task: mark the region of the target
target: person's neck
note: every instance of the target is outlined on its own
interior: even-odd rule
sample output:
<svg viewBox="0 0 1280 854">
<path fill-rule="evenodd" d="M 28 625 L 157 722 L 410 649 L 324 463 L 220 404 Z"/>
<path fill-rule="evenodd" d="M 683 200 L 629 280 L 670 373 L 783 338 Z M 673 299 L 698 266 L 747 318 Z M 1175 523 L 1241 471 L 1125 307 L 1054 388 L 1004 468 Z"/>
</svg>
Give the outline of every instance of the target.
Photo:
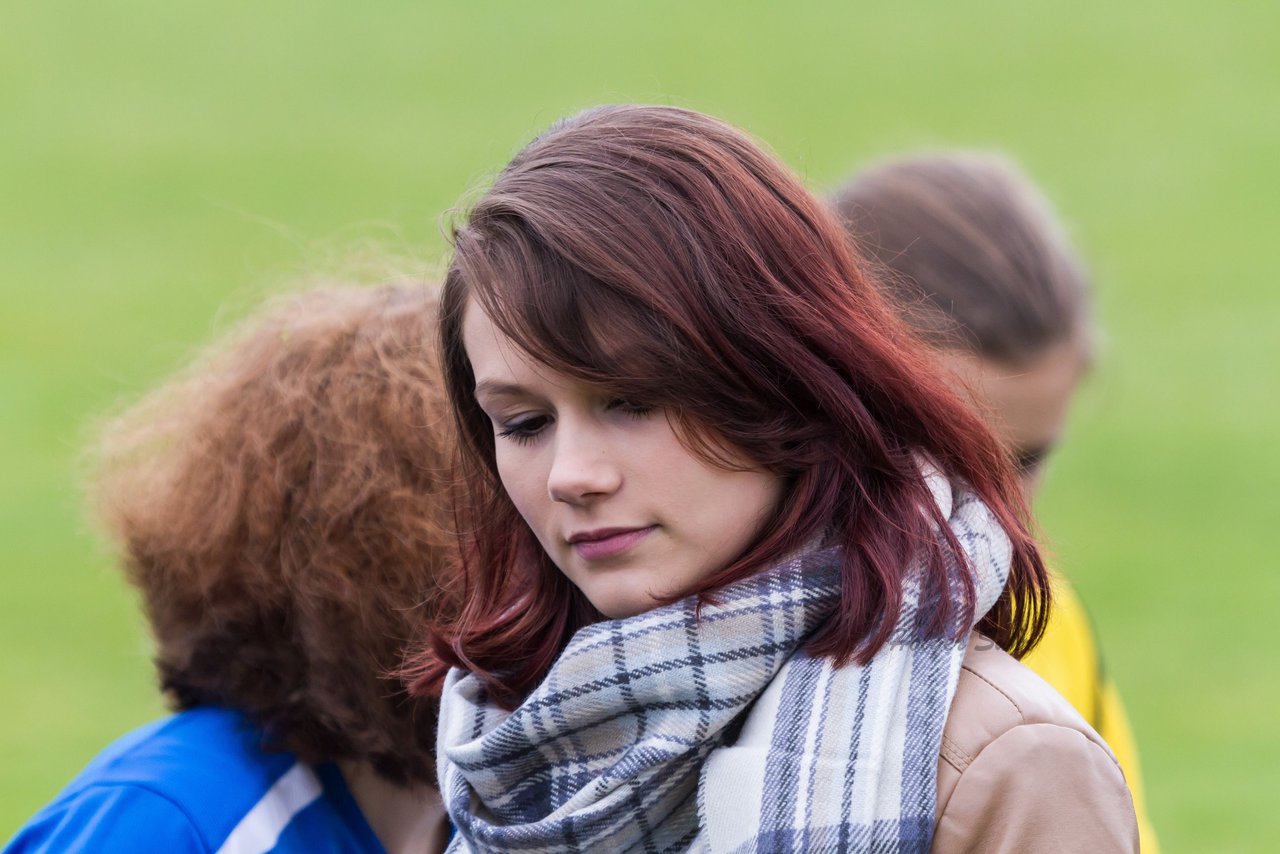
<svg viewBox="0 0 1280 854">
<path fill-rule="evenodd" d="M 438 792 L 433 786 L 425 784 L 403 786 L 393 783 L 375 772 L 367 762 L 343 761 L 338 764 L 349 790 L 373 831 L 389 854 L 434 854 L 444 851 L 449 838 L 449 823 Z"/>
</svg>

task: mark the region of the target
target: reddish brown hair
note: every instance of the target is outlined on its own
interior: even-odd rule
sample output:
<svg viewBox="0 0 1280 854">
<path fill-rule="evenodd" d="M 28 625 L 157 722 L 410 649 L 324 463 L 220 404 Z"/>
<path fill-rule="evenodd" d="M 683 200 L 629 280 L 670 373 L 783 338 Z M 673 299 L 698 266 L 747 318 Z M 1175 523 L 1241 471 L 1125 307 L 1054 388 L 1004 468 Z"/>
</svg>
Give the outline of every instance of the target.
<svg viewBox="0 0 1280 854">
<path fill-rule="evenodd" d="M 269 747 L 291 750 L 305 761 L 364 760 L 393 782 L 433 782 L 435 702 L 409 696 L 389 673 L 401 664 L 402 648 L 441 607 L 436 581 L 454 542 L 447 493 L 450 429 L 433 346 L 435 295 L 423 287 L 321 290 L 290 298 L 251 320 L 183 374 L 106 427 L 94 493 L 100 516 L 120 546 L 127 575 L 142 595 L 157 644 L 156 663 L 163 689 L 178 710 L 206 704 L 240 709 L 265 731 Z"/>
<path fill-rule="evenodd" d="M 618 397 L 666 408 L 695 448 L 714 461 L 726 445 L 787 480 L 787 494 L 758 543 L 691 593 L 706 594 L 748 575 L 828 530 L 845 548 L 842 606 L 809 647 L 813 654 L 867 661 L 886 641 L 901 608 L 903 579 L 914 557 L 924 559 L 928 591 L 938 601 L 929 630 L 942 634 L 973 610 L 973 585 L 968 577 L 958 601 L 944 594 L 948 564 L 963 554 L 931 499 L 920 472 L 921 456 L 970 486 L 990 505 L 1013 540 L 1014 564 L 1010 587 L 980 627 L 1016 654 L 1030 648 L 1042 631 L 1048 601 L 1044 570 L 1033 542 L 1019 520 L 1021 503 L 1008 465 L 987 428 L 951 393 L 869 282 L 835 218 L 795 178 L 736 129 L 704 115 L 669 107 L 617 106 L 593 109 L 556 125 L 520 152 L 454 232 L 455 253 L 442 295 L 441 332 L 446 385 L 458 423 L 469 502 L 462 507 L 465 599 L 459 620 L 432 633 L 430 649 L 418 661 L 416 690 L 432 691 L 448 665 L 465 667 L 484 679 L 497 702 L 512 706 L 538 682 L 574 631 L 600 616 L 551 563 L 503 491 L 496 472 L 492 426 L 477 404 L 461 331 L 465 306 L 474 298 L 502 331 L 534 359 Z"/>
</svg>

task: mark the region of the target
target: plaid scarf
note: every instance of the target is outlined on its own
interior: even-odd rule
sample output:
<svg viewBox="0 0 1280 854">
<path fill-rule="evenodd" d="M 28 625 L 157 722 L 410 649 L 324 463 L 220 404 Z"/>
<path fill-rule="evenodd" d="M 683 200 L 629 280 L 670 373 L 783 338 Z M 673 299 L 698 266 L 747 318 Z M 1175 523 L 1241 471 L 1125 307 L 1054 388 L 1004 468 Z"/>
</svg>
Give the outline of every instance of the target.
<svg viewBox="0 0 1280 854">
<path fill-rule="evenodd" d="M 479 681 L 457 669 L 448 674 L 442 699 L 438 768 L 444 803 L 457 830 L 449 852 L 640 852 L 927 851 L 933 831 L 938 757 L 943 727 L 957 683 L 966 638 L 923 638 L 928 609 L 920 607 L 918 581 L 909 579 L 895 633 L 869 664 L 835 668 L 829 659 L 813 659 L 800 649 L 835 609 L 840 595 L 841 551 L 829 546 L 800 555 L 723 590 L 698 616 L 694 597 L 632 617 L 589 625 L 575 635 L 539 687 L 511 714 L 491 705 Z M 1011 556 L 1008 539 L 984 503 L 964 492 L 952 503 L 951 488 L 935 474 L 929 486 L 975 571 L 979 616 L 991 607 L 1006 583 Z"/>
</svg>

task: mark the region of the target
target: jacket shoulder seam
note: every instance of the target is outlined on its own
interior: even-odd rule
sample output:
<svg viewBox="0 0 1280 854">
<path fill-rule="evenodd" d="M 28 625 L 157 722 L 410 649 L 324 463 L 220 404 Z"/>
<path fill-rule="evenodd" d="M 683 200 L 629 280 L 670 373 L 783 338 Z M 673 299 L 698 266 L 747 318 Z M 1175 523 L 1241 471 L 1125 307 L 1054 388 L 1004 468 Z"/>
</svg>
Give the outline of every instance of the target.
<svg viewBox="0 0 1280 854">
<path fill-rule="evenodd" d="M 984 745 L 977 755 L 973 756 L 970 760 L 970 764 L 977 760 L 985 751 L 1005 737 L 1025 727 L 1039 728 L 1046 727 L 1058 731 L 1073 733 L 1083 738 L 1090 748 L 1087 752 L 1099 751 L 1105 756 L 1120 775 L 1121 781 L 1126 779 L 1123 770 L 1115 756 L 1107 749 L 1095 741 L 1079 728 L 1068 724 L 1044 721 L 1037 722 L 1026 722 L 1018 724 L 997 735 Z"/>
<path fill-rule="evenodd" d="M 975 758 L 962 748 L 944 732 L 942 739 L 940 754 L 943 759 L 960 774 L 964 773 Z"/>
<path fill-rule="evenodd" d="M 1027 723 L 1026 716 L 1017 701 L 1006 691 L 976 670 L 968 666 L 962 668 L 976 678 L 980 680 L 1002 696 L 1014 709 L 1019 719 L 1019 725 Z"/>
</svg>

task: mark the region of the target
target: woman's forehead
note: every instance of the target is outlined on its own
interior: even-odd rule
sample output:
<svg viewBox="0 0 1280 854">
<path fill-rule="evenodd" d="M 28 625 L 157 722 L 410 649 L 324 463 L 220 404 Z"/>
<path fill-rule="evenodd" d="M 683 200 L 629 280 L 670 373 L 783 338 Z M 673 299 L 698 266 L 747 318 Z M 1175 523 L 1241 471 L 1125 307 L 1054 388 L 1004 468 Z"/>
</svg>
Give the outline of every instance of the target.
<svg viewBox="0 0 1280 854">
<path fill-rule="evenodd" d="M 472 299 L 465 310 L 463 324 L 463 342 L 475 381 L 475 395 L 491 398 L 518 396 L 524 394 L 552 391 L 566 391 L 585 384 L 535 359 L 504 333 L 481 306 Z"/>
</svg>

